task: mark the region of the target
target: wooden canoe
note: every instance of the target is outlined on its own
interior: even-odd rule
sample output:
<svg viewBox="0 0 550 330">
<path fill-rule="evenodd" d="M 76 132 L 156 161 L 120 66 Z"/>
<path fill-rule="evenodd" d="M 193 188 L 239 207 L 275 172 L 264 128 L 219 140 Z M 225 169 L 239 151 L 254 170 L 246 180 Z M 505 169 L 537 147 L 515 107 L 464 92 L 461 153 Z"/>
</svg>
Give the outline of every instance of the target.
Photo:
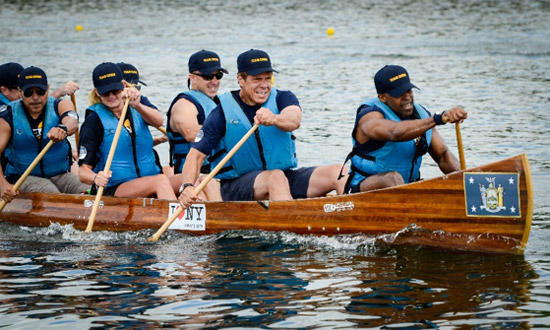
<svg viewBox="0 0 550 330">
<path fill-rule="evenodd" d="M 471 251 L 510 253 L 522 254 L 528 240 L 533 209 L 533 195 L 530 169 L 527 157 L 523 154 L 505 160 L 405 185 L 356 194 L 286 201 L 236 202 L 207 202 L 195 205 L 176 220 L 171 228 L 196 235 L 209 234 L 230 230 L 252 230 L 287 231 L 302 234 L 326 235 L 363 234 L 376 237 L 383 242 L 391 244 L 411 244 Z M 6 206 L 0 217 L 4 221 L 27 226 L 48 226 L 53 222 L 64 225 L 71 224 L 77 229 L 82 230 L 86 228 L 94 198 L 88 195 L 76 195 L 29 193 L 22 194 Z M 95 222 L 94 230 L 122 231 L 148 229 L 158 229 L 177 205 L 172 201 L 143 198 L 125 198 L 103 197 Z"/>
</svg>

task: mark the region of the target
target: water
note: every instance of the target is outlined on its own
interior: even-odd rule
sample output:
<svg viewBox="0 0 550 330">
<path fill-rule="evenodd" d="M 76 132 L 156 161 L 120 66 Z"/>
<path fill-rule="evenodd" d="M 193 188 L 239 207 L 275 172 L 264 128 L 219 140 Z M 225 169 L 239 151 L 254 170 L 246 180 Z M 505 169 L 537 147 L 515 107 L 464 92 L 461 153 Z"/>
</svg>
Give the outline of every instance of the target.
<svg viewBox="0 0 550 330">
<path fill-rule="evenodd" d="M 297 135 L 301 166 L 342 162 L 350 147 L 349 136 L 356 107 L 361 101 L 374 95 L 373 75 L 384 63 L 405 65 L 419 90 L 415 99 L 435 112 L 460 104 L 470 112 L 462 130 L 467 165 L 476 166 L 524 152 L 528 155 L 533 173 L 535 204 L 531 234 L 524 256 L 490 255 L 387 246 L 359 235 L 331 238 L 302 236 L 285 233 L 235 232 L 198 238 L 170 232 L 157 245 L 145 242 L 150 232 L 84 234 L 69 227 L 27 228 L 0 223 L 0 326 L 10 328 L 170 327 L 243 328 L 351 328 L 355 327 L 422 328 L 439 327 L 448 328 L 547 327 L 550 323 L 550 225 L 550 151 L 550 122 L 546 114 L 550 104 L 550 43 L 548 39 L 550 2 L 546 1 L 300 1 L 142 1 L 124 2 L 102 1 L 4 1 L 0 13 L 1 44 L 0 62 L 15 61 L 44 68 L 53 89 L 72 78 L 82 86 L 76 97 L 79 111 L 83 116 L 93 68 L 103 61 L 124 61 L 136 65 L 148 86 L 142 90 L 164 113 L 175 95 L 186 88 L 187 56 L 202 48 L 217 51 L 230 74 L 223 79 L 221 91 L 236 89 L 236 56 L 251 47 L 267 50 L 277 71 L 276 88 L 293 90 L 300 100 L 305 115 Z M 450 124 L 437 129 L 456 155 L 454 129 Z M 438 168 L 426 157 L 422 170 L 424 178 L 438 175 Z M 157 146 L 163 162 L 167 163 L 168 146 Z M 332 26 L 336 34 L 329 39 L 324 31 Z M 74 31 L 77 24 L 83 25 L 83 32 Z"/>
</svg>

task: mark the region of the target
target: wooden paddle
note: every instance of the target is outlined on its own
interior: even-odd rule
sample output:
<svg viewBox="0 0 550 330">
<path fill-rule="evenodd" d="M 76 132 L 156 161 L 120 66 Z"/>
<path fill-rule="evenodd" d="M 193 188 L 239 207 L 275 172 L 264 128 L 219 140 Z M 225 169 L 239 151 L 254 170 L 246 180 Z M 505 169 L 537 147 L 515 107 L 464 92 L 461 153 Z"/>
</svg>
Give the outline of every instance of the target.
<svg viewBox="0 0 550 330">
<path fill-rule="evenodd" d="M 204 188 L 208 183 L 221 169 L 230 158 L 235 154 L 248 138 L 252 135 L 259 125 L 255 124 L 237 143 L 227 154 L 220 162 L 208 175 L 194 190 L 194 195 L 197 196 Z M 169 219 L 163 223 L 163 224 L 155 234 L 148 239 L 151 242 L 156 242 L 160 237 L 169 227 L 175 220 L 184 210 L 180 205 Z"/>
<path fill-rule="evenodd" d="M 108 172 L 110 168 L 114 155 L 122 127 L 123 123 L 125 119 L 128 107 L 129 102 L 129 98 L 126 98 L 124 105 L 113 139 L 106 162 L 105 167 L 103 171 Z M 100 200 L 103 194 L 104 188 L 103 186 L 100 186 L 97 191 L 94 203 L 91 214 L 88 221 L 87 227 L 85 231 L 86 233 L 90 233 L 92 229 L 94 223 Z"/>
<path fill-rule="evenodd" d="M 461 135 L 460 124 L 457 122 L 455 125 L 456 134 L 458 151 L 459 153 L 460 164 L 461 170 L 465 170 L 466 168 L 465 158 L 463 148 L 462 139 Z"/>
<path fill-rule="evenodd" d="M 75 141 L 77 154 L 79 153 L 79 128 L 77 125 L 77 128 L 74 134 Z M 75 108 L 74 111 L 77 112 L 76 98 L 73 92 L 70 97 L 74 107 Z"/>
<path fill-rule="evenodd" d="M 166 136 L 167 136 L 167 132 L 165 127 L 161 126 L 157 127 L 157 129 L 161 132 Z"/>
<path fill-rule="evenodd" d="M 13 191 L 17 191 L 24 181 L 30 174 L 43 157 L 53 144 L 54 143 L 51 139 L 47 144 L 42 150 L 35 158 L 33 161 L 18 180 L 16 182 L 13 187 Z M 7 203 L 4 199 L 0 203 L 0 212 L 1 212 Z"/>
</svg>

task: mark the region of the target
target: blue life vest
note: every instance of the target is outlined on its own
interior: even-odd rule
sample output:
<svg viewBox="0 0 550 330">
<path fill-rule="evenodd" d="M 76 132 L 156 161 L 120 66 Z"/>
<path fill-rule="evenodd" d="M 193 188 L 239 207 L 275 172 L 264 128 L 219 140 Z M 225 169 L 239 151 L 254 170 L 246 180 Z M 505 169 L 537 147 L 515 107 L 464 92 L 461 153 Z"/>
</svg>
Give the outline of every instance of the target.
<svg viewBox="0 0 550 330">
<path fill-rule="evenodd" d="M 420 179 L 420 168 L 423 154 L 428 150 L 431 143 L 432 133 L 432 128 L 424 133 L 427 145 L 421 150 L 417 151 L 417 143 L 424 138 L 422 136 L 414 140 L 396 142 L 392 141 L 386 141 L 383 146 L 377 149 L 367 152 L 361 151 L 361 146 L 352 135 L 352 139 L 354 150 L 352 151 L 350 175 L 354 175 L 351 179 L 351 187 L 356 186 L 368 176 L 370 175 L 395 171 L 399 172 L 403 178 L 405 183 L 413 182 Z M 374 106 L 382 110 L 385 119 L 401 122 L 401 118 L 386 105 L 377 98 L 373 98 L 363 103 L 363 105 Z M 414 108 L 420 119 L 428 118 L 429 114 L 424 108 L 416 103 L 414 103 Z M 354 133 L 358 127 L 354 127 Z"/>
<path fill-rule="evenodd" d="M 35 137 L 33 133 L 22 104 L 21 100 L 15 101 L 11 103 L 13 119 L 12 137 L 10 142 L 5 151 L 7 162 L 4 173 L 6 176 L 13 175 L 22 175 L 40 152 L 51 140 L 46 136 L 50 129 L 59 124 L 59 116 L 54 106 L 55 99 L 49 96 L 44 110 L 45 114 L 42 130 L 42 137 L 40 140 Z M 37 166 L 32 170 L 31 175 L 40 177 L 47 178 L 69 171 L 71 154 L 69 142 L 66 140 L 53 144 Z"/>
<path fill-rule="evenodd" d="M 274 126 L 266 126 L 260 125 L 254 136 L 249 137 L 240 148 L 219 172 L 216 178 L 225 179 L 233 179 L 251 171 L 276 169 L 285 170 L 297 167 L 294 137 L 291 132 L 286 132 Z M 224 157 L 252 127 L 251 123 L 233 96 L 231 92 L 227 92 L 219 97 L 226 122 L 226 134 L 217 145 L 215 154 L 220 155 L 213 160 L 212 164 L 214 168 Z M 269 99 L 261 106 L 270 109 L 275 115 L 280 113 L 276 103 L 277 90 L 272 88 Z"/>
<path fill-rule="evenodd" d="M 161 170 L 153 150 L 153 139 L 146 122 L 137 111 L 131 107 L 127 108 L 131 115 L 135 137 L 134 142 L 129 132 L 123 127 L 121 131 L 110 169 L 112 171 L 112 175 L 106 187 L 114 186 L 140 177 L 160 174 Z M 99 160 L 94 169 L 95 173 L 105 169 L 106 162 L 113 140 L 119 120 L 114 115 L 114 114 L 101 103 L 97 103 L 89 108 L 97 113 L 100 119 L 104 129 L 103 140 L 99 148 L 98 155 Z"/>
<path fill-rule="evenodd" d="M 170 148 L 170 166 L 174 166 L 174 173 L 181 173 L 186 157 L 190 150 L 193 142 L 187 142 L 185 138 L 179 132 L 173 132 L 170 128 L 167 132 Z M 178 100 L 182 98 L 184 94 L 189 96 L 203 108 L 206 118 L 217 105 L 212 99 L 202 92 L 197 90 L 190 90 L 178 94 L 172 102 L 167 114 L 167 121 L 170 122 L 172 107 Z M 210 172 L 210 163 L 207 158 L 204 163 L 201 172 Z M 201 126 L 204 123 L 198 122 Z"/>
</svg>

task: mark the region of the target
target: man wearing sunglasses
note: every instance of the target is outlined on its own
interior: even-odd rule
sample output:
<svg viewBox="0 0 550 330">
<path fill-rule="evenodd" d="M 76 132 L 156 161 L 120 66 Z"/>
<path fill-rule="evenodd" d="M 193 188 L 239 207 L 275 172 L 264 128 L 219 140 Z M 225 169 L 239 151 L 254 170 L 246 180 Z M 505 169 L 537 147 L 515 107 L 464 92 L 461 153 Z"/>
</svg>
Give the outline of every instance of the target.
<svg viewBox="0 0 550 330">
<path fill-rule="evenodd" d="M 179 93 L 172 102 L 167 113 L 167 129 L 170 146 L 170 165 L 174 167 L 174 173 L 181 173 L 186 157 L 204 122 L 210 113 L 219 103 L 218 92 L 224 73 L 228 73 L 227 69 L 222 68 L 219 56 L 214 52 L 206 50 L 201 50 L 191 55 L 188 62 L 189 73 L 188 78 L 188 86 L 189 90 Z M 205 190 L 207 200 L 221 200 L 218 182 L 213 180 L 208 185 Z M 210 173 L 210 163 L 207 158 L 201 167 L 201 173 Z"/>
<path fill-rule="evenodd" d="M 239 55 L 237 61 L 239 90 L 229 92 L 219 96 L 220 103 L 210 114 L 202 127 L 203 135 L 192 146 L 183 169 L 183 183 L 179 200 L 183 207 L 188 207 L 197 199 L 190 187 L 197 177 L 200 166 L 206 157 L 214 151 L 212 166 L 216 165 L 256 123 L 260 125 L 253 136 L 249 138 L 220 171 L 216 177 L 220 179 L 222 200 L 287 200 L 295 198 L 305 198 L 321 196 L 333 190 L 343 193 L 345 178 L 338 179 L 338 174 L 341 164 L 313 167 L 297 168 L 297 162 L 293 131 L 300 128 L 302 113 L 298 100 L 292 92 L 278 90 L 271 87 L 273 70 L 268 54 L 262 50 L 252 49 Z"/>
<path fill-rule="evenodd" d="M 27 192 L 64 193 L 83 193 L 90 187 L 81 183 L 76 175 L 69 172 L 72 159 L 70 145 L 66 138 L 78 129 L 78 116 L 71 101 L 67 100 L 58 100 L 48 96 L 49 87 L 46 75 L 42 69 L 30 66 L 19 73 L 19 84 L 21 99 L 11 103 L 6 110 L 0 114 L 0 151 L 4 153 L 2 172 L 0 176 L 0 191 L 2 199 L 9 202 L 17 195 L 12 186 L 29 166 L 39 153 L 50 140 L 55 142 L 39 163 L 20 187 L 20 191 Z"/>
</svg>

